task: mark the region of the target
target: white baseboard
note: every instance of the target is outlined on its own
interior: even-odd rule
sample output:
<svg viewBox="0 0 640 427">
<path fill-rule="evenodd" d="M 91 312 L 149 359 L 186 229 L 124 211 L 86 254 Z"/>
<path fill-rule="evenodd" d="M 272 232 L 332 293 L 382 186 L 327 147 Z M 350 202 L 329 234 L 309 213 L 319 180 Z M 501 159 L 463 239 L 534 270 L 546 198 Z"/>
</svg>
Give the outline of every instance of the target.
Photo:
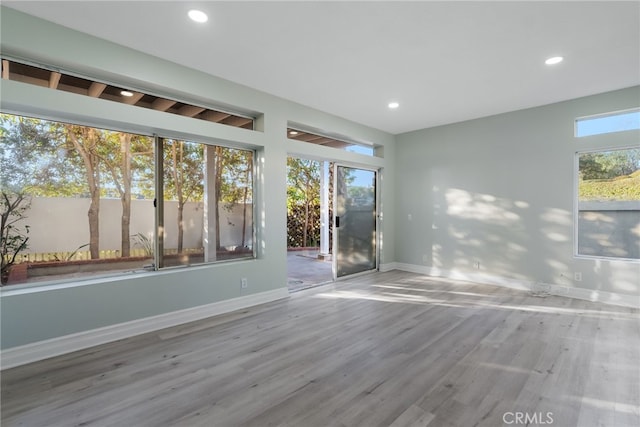
<svg viewBox="0 0 640 427">
<path fill-rule="evenodd" d="M 285 287 L 274 290 L 240 297 L 195 307 L 99 328 L 54 338 L 24 345 L 7 349 L 0 352 L 1 370 L 6 369 L 95 346 L 138 335 L 194 321 L 289 297 L 288 291 Z"/>
<path fill-rule="evenodd" d="M 554 285 L 550 285 L 551 287 L 550 293 L 554 295 L 565 296 L 578 299 L 604 303 L 609 304 L 640 309 L 640 296 L 636 296 L 614 293 L 603 291 L 593 290 L 578 288 L 572 288 L 564 286 Z"/>
<path fill-rule="evenodd" d="M 469 281 L 474 283 L 495 285 L 514 289 L 532 291 L 539 291 L 543 290 L 548 292 L 552 295 L 561 296 L 584 300 L 634 308 L 640 308 L 640 296 L 637 296 L 563 286 L 552 284 L 534 282 L 497 276 L 484 273 L 464 272 L 442 269 L 428 266 L 400 263 L 394 263 L 396 269 L 430 276 Z"/>
<path fill-rule="evenodd" d="M 386 272 L 394 270 L 400 269 L 397 262 L 393 262 L 389 263 L 381 263 L 378 268 L 380 272 Z"/>
</svg>

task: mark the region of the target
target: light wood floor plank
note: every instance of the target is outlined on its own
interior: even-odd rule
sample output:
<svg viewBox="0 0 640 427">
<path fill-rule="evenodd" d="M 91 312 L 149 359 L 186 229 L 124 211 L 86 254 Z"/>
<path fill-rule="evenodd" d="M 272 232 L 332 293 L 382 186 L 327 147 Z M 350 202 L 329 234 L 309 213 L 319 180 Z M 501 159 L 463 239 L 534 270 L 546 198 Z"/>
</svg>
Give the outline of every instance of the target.
<svg viewBox="0 0 640 427">
<path fill-rule="evenodd" d="M 3 371 L 1 381 L 2 426 L 305 426 L 334 426 L 453 427 L 505 425 L 504 414 L 520 412 L 539 417 L 550 413 L 556 426 L 640 426 L 640 311 L 559 297 L 538 298 L 524 292 L 394 271 L 363 276 L 294 294 L 288 299 L 151 333 Z"/>
</svg>

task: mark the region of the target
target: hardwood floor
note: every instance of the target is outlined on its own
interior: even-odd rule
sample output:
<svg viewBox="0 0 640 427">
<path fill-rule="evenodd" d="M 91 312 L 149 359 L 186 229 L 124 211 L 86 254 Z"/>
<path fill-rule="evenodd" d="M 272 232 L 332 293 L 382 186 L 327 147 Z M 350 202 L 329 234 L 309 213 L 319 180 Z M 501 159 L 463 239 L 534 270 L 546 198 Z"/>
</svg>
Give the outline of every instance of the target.
<svg viewBox="0 0 640 427">
<path fill-rule="evenodd" d="M 11 426 L 364 426 L 488 426 L 513 425 L 594 426 L 639 426 L 640 422 L 640 311 L 559 297 L 538 298 L 521 291 L 436 279 L 396 271 L 371 275 L 295 293 L 289 299 L 112 343 L 2 372 L 2 426 Z"/>
</svg>

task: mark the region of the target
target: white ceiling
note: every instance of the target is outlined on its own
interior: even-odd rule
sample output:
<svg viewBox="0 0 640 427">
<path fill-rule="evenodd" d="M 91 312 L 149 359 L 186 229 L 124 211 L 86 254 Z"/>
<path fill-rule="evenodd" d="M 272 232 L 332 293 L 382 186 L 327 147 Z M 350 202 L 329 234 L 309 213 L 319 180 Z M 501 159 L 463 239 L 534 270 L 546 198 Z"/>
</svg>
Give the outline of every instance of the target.
<svg viewBox="0 0 640 427">
<path fill-rule="evenodd" d="M 395 134 L 428 127 L 541 105 L 640 84 L 640 2 L 539 2 L 379 2 L 317 2 L 111 1 L 2 1 L 3 5 L 290 100 Z M 210 18 L 207 24 L 196 24 L 188 20 L 185 12 L 194 7 L 206 11 Z M 566 61 L 553 67 L 544 65 L 545 58 L 563 55 Z M 391 112 L 386 105 L 394 99 L 401 107 Z"/>
</svg>

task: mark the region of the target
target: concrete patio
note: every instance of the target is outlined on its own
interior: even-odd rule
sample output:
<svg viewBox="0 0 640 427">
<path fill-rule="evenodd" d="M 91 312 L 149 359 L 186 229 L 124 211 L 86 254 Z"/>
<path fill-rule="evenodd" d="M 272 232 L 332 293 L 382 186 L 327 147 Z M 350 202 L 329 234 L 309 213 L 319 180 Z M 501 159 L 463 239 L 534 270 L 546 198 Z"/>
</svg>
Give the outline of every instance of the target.
<svg viewBox="0 0 640 427">
<path fill-rule="evenodd" d="M 298 250 L 288 251 L 287 258 L 288 287 L 290 292 L 297 291 L 333 281 L 332 274 L 332 265 L 331 256 L 324 260 L 318 259 L 318 250 L 312 249 L 306 249 L 304 250 Z"/>
</svg>

